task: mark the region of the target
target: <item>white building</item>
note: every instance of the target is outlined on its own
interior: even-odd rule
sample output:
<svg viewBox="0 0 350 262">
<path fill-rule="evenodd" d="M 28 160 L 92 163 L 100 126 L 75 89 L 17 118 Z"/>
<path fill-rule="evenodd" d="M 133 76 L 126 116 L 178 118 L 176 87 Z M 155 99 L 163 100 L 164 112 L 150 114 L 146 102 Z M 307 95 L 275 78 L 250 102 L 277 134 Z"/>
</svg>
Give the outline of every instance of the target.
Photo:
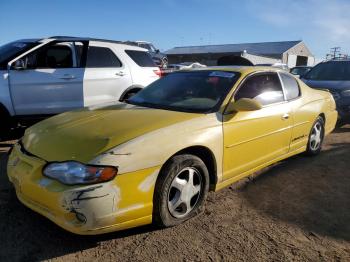
<svg viewBox="0 0 350 262">
<path fill-rule="evenodd" d="M 306 65 L 313 66 L 315 61 L 314 57 L 304 42 L 300 40 L 301 41 L 289 41 L 275 42 L 253 43 L 233 44 L 217 45 L 195 46 L 176 47 L 165 52 L 168 57 L 169 63 L 194 62 L 199 62 L 208 65 L 216 65 L 220 64 L 224 61 L 225 64 L 229 63 L 233 65 L 248 65 L 249 63 L 254 65 L 261 64 L 265 64 L 282 63 L 286 64 L 290 67 Z"/>
</svg>

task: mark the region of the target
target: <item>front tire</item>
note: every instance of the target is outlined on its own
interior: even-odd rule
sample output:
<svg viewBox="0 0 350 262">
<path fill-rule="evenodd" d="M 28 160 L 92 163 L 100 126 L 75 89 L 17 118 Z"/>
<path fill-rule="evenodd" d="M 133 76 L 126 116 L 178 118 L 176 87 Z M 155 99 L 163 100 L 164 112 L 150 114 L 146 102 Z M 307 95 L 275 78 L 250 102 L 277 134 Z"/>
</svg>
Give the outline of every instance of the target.
<svg viewBox="0 0 350 262">
<path fill-rule="evenodd" d="M 187 154 L 173 156 L 167 163 L 166 163 L 161 172 L 156 183 L 154 196 L 153 221 L 155 225 L 163 227 L 168 227 L 177 225 L 197 215 L 203 211 L 205 202 L 209 189 L 209 175 L 207 167 L 201 159 L 196 156 Z"/>
<path fill-rule="evenodd" d="M 314 123 L 311 129 L 307 146 L 306 154 L 312 156 L 319 154 L 322 148 L 325 130 L 324 126 L 324 122 L 323 118 L 319 116 Z"/>
</svg>

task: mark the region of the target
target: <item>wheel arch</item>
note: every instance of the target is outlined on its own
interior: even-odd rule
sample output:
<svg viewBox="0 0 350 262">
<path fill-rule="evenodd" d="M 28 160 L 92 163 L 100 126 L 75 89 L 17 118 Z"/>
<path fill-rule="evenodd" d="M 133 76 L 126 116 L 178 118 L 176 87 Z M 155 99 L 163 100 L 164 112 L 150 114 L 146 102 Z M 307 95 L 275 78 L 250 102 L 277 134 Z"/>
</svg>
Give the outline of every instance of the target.
<svg viewBox="0 0 350 262">
<path fill-rule="evenodd" d="M 139 85 L 135 85 L 131 86 L 124 90 L 119 99 L 119 101 L 123 101 L 123 100 L 126 95 L 127 94 L 132 91 L 139 91 L 144 88 L 143 86 Z"/>
<path fill-rule="evenodd" d="M 319 116 L 320 117 L 323 119 L 325 125 L 326 121 L 326 118 L 324 113 L 320 113 Z"/>
<path fill-rule="evenodd" d="M 167 159 L 163 165 L 160 172 L 162 171 L 162 169 L 169 160 L 173 157 L 177 155 L 186 154 L 190 154 L 199 157 L 204 163 L 208 169 L 210 182 L 209 187 L 209 191 L 214 191 L 216 185 L 218 180 L 217 175 L 217 166 L 216 159 L 214 154 L 208 147 L 204 146 L 192 146 L 185 148 L 177 152 Z"/>
</svg>

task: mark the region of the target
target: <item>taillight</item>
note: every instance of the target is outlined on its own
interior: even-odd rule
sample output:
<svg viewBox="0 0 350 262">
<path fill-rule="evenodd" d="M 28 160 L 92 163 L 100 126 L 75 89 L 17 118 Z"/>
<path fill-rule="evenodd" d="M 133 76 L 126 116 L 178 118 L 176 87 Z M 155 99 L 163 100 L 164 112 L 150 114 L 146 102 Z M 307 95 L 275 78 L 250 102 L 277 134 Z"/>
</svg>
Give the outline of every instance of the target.
<svg viewBox="0 0 350 262">
<path fill-rule="evenodd" d="M 157 76 L 162 77 L 162 73 L 161 69 L 156 69 L 158 70 L 153 70 L 153 71 Z"/>
</svg>

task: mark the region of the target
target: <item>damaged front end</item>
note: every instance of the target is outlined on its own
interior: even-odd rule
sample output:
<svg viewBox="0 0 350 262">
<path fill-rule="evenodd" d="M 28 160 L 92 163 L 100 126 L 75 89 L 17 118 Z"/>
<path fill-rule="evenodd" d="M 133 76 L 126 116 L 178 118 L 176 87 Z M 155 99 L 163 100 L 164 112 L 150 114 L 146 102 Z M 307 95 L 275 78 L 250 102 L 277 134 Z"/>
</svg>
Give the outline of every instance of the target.
<svg viewBox="0 0 350 262">
<path fill-rule="evenodd" d="M 159 167 L 150 168 L 120 175 L 106 181 L 94 184 L 78 184 L 70 185 L 64 184 L 57 179 L 43 174 L 48 165 L 45 161 L 32 155 L 27 154 L 22 150 L 20 145 L 16 144 L 9 157 L 8 164 L 8 172 L 9 180 L 14 184 L 18 198 L 25 205 L 48 218 L 60 226 L 69 231 L 78 234 L 99 234 L 152 223 L 153 195 L 155 180 L 159 171 Z"/>
</svg>

